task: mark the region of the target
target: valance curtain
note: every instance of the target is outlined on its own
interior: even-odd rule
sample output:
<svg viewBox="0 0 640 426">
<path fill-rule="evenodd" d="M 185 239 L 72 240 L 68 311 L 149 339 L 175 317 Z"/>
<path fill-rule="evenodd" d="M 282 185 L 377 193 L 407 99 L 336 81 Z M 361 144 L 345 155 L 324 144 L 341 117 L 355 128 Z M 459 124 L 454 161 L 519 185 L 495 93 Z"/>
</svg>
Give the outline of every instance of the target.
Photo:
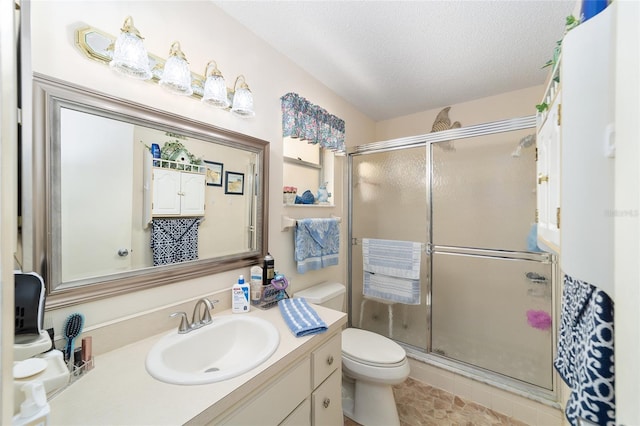
<svg viewBox="0 0 640 426">
<path fill-rule="evenodd" d="M 323 147 L 339 153 L 345 153 L 345 145 L 344 141 L 345 133 L 345 124 L 343 120 L 335 116 L 330 114 L 324 109 L 309 102 L 309 101 L 295 93 L 288 93 L 281 98 L 281 104 L 283 120 L 283 136 L 301 139 L 313 144 L 319 144 Z"/>
</svg>

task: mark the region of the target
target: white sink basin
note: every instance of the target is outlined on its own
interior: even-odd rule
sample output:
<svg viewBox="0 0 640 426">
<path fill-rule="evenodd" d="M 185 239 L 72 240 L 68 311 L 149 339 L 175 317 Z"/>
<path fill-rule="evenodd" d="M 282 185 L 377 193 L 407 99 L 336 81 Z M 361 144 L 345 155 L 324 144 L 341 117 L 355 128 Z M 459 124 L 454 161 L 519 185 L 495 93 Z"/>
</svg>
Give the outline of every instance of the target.
<svg viewBox="0 0 640 426">
<path fill-rule="evenodd" d="M 270 322 L 257 317 L 241 315 L 214 316 L 212 323 L 182 335 L 175 331 L 161 338 L 149 351 L 146 361 L 146 368 L 150 375 L 159 380 L 170 384 L 192 385 L 212 383 L 229 379 L 244 373 L 256 367 L 268 359 L 275 351 L 279 343 L 279 332 Z"/>
</svg>

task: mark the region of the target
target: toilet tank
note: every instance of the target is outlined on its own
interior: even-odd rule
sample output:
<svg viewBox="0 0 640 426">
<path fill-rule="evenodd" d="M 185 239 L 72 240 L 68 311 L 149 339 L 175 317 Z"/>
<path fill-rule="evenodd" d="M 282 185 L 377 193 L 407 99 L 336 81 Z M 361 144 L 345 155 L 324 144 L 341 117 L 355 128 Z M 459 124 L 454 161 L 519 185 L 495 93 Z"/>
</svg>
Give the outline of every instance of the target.
<svg viewBox="0 0 640 426">
<path fill-rule="evenodd" d="M 324 282 L 295 293 L 293 297 L 305 298 L 308 302 L 320 305 L 332 309 L 345 312 L 344 306 L 346 290 L 343 284 L 335 282 Z"/>
</svg>

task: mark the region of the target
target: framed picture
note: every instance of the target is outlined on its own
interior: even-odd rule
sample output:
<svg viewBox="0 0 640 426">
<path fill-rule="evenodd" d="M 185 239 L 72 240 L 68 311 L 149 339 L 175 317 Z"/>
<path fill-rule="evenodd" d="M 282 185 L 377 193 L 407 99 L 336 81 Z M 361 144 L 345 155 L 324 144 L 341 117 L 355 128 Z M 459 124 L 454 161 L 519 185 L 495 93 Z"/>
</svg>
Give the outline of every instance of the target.
<svg viewBox="0 0 640 426">
<path fill-rule="evenodd" d="M 244 173 L 233 172 L 227 171 L 225 174 L 225 194 L 243 195 L 244 187 Z"/>
<path fill-rule="evenodd" d="M 221 163 L 203 160 L 206 166 L 206 184 L 209 186 L 222 186 L 223 168 L 223 164 Z"/>
</svg>

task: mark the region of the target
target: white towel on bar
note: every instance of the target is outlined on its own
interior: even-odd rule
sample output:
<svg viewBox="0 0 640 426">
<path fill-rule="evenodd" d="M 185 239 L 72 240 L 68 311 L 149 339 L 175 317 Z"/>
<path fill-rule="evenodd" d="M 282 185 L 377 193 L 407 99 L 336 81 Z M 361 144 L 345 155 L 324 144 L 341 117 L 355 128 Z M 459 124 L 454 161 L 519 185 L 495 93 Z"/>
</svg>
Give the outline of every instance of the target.
<svg viewBox="0 0 640 426">
<path fill-rule="evenodd" d="M 362 239 L 363 251 L 363 266 L 364 276 L 363 295 L 405 304 L 420 304 L 421 297 L 420 274 L 420 268 L 422 249 L 422 244 L 417 242 L 371 239 Z"/>
<path fill-rule="evenodd" d="M 418 242 L 375 239 L 362 238 L 363 256 L 363 269 L 369 272 L 378 273 L 395 277 L 411 279 L 420 279 L 420 265 L 422 250 L 422 244 Z"/>
<path fill-rule="evenodd" d="M 387 301 L 415 305 L 420 304 L 421 295 L 420 288 L 420 280 L 412 280 L 371 273 L 364 271 L 364 278 L 363 295 Z"/>
</svg>

